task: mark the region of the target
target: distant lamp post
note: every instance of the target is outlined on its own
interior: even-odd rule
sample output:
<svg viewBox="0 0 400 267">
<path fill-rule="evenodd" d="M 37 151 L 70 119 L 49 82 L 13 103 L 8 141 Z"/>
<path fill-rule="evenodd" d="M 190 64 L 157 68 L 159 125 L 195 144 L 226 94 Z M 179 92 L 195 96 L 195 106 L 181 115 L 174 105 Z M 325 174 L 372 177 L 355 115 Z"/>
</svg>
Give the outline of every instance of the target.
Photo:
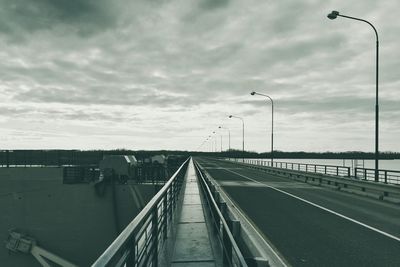
<svg viewBox="0 0 400 267">
<path fill-rule="evenodd" d="M 219 129 L 226 129 L 228 132 L 228 151 L 232 150 L 231 149 L 230 142 L 230 129 L 222 126 L 219 126 Z"/>
<path fill-rule="evenodd" d="M 243 118 L 237 116 L 231 115 L 229 115 L 229 118 L 236 118 L 241 120 L 242 122 L 242 147 L 243 163 L 244 161 L 244 122 Z"/>
<path fill-rule="evenodd" d="M 339 12 L 337 11 L 332 11 L 331 13 L 327 15 L 328 18 L 332 20 L 337 18 L 338 17 L 342 17 L 355 20 L 364 22 L 370 25 L 373 29 L 375 33 L 376 37 L 376 86 L 375 109 L 375 182 L 379 182 L 379 108 L 378 102 L 379 100 L 378 95 L 379 61 L 379 42 L 378 33 L 375 27 L 371 23 L 366 20 L 354 17 L 339 14 Z"/>
<path fill-rule="evenodd" d="M 217 144 L 216 137 L 216 133 L 217 132 L 213 131 L 214 143 L 214 152 L 217 152 Z"/>
<path fill-rule="evenodd" d="M 269 96 L 261 93 L 258 93 L 254 91 L 250 93 L 252 94 L 250 95 L 258 95 L 266 97 L 271 101 L 271 106 L 272 110 L 271 115 L 272 115 L 271 124 L 272 122 L 271 131 L 271 166 L 273 166 L 273 157 L 274 139 L 274 105 L 273 99 Z"/>
</svg>

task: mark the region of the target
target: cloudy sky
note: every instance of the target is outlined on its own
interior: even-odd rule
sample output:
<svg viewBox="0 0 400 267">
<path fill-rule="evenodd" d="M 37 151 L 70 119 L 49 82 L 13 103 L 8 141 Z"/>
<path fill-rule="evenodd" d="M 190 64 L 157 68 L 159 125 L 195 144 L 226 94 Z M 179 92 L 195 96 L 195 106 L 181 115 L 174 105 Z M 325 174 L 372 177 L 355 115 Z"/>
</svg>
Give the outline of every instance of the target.
<svg viewBox="0 0 400 267">
<path fill-rule="evenodd" d="M 378 28 L 380 42 L 380 151 L 400 151 L 400 61 L 398 15 L 400 4 L 397 0 L 374 1 L 322 0 L 293 1 L 189 0 L 0 0 L 0 149 L 76 148 L 81 149 L 167 149 L 196 150 L 208 136 L 221 125 L 231 130 L 231 148 L 241 148 L 241 121 L 227 118 L 230 113 L 245 118 L 245 149 L 261 152 L 270 150 L 271 105 L 266 99 L 248 94 L 253 90 L 270 95 L 275 100 L 275 149 L 286 151 L 374 151 L 375 57 L 375 38 L 372 28 L 364 23 L 342 18 L 332 21 L 325 17 L 332 10 L 339 10 L 342 14 L 368 19 Z M 217 132 L 219 148 L 220 133 L 223 135 L 223 149 L 227 148 L 227 131 Z M 211 145 L 205 144 L 199 149 L 207 150 Z"/>
</svg>

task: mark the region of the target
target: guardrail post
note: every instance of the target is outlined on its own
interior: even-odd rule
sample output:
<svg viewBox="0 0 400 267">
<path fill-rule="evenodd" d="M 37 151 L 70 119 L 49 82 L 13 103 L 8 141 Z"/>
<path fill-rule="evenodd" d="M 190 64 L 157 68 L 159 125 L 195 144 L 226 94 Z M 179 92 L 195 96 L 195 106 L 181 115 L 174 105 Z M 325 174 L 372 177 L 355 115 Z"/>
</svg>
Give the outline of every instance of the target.
<svg viewBox="0 0 400 267">
<path fill-rule="evenodd" d="M 135 236 L 132 236 L 132 241 L 130 242 L 132 246 L 131 246 L 129 255 L 127 259 L 126 265 L 129 267 L 135 267 L 136 263 L 136 253 Z"/>
<path fill-rule="evenodd" d="M 387 172 L 385 169 L 384 174 L 384 182 L 387 183 Z M 379 173 L 379 171 L 377 172 Z M 379 178 L 379 174 L 378 175 Z"/>
<path fill-rule="evenodd" d="M 163 205 L 163 218 L 164 222 L 163 229 L 164 233 L 163 234 L 164 240 L 167 239 L 168 222 L 168 218 L 167 203 L 168 191 L 167 189 L 165 196 L 164 194 Z"/>
<path fill-rule="evenodd" d="M 306 164 L 306 172 L 308 172 L 308 164 Z"/>
<path fill-rule="evenodd" d="M 347 177 L 351 177 L 351 172 L 350 167 L 347 167 Z"/>
<path fill-rule="evenodd" d="M 340 167 L 336 166 L 336 176 L 339 176 L 339 168 Z"/>
<path fill-rule="evenodd" d="M 367 171 L 368 170 L 364 169 L 364 180 L 367 180 Z"/>
<path fill-rule="evenodd" d="M 232 244 L 227 233 L 227 229 L 223 228 L 223 232 L 222 230 L 223 236 L 223 257 L 223 266 L 231 266 L 232 256 Z"/>
<path fill-rule="evenodd" d="M 152 223 L 153 227 L 152 236 L 152 241 L 151 246 L 153 246 L 153 265 L 151 266 L 158 266 L 158 208 L 156 204 L 155 206 L 152 213 Z"/>
</svg>

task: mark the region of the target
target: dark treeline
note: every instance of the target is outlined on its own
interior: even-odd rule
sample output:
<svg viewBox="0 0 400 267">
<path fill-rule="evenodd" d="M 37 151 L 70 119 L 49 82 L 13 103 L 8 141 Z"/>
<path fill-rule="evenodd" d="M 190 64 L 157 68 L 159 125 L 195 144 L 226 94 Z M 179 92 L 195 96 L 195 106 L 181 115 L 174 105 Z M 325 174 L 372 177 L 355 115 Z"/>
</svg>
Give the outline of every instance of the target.
<svg viewBox="0 0 400 267">
<path fill-rule="evenodd" d="M 161 154 L 166 155 L 199 156 L 209 156 L 239 158 L 270 158 L 270 153 L 261 153 L 245 151 L 244 153 L 239 150 L 233 150 L 221 152 L 201 152 L 185 151 L 163 150 L 146 151 L 144 150 L 129 150 L 120 149 L 116 150 L 6 150 L 0 151 L 0 166 L 11 165 L 51 165 L 55 166 L 68 165 L 98 165 L 99 161 L 106 155 L 134 155 L 139 161 L 149 157 Z M 292 152 L 274 151 L 274 159 L 292 158 L 307 159 L 374 159 L 374 154 L 372 153 L 354 151 L 344 152 Z M 382 152 L 379 159 L 400 159 L 400 153 L 394 152 Z"/>
</svg>

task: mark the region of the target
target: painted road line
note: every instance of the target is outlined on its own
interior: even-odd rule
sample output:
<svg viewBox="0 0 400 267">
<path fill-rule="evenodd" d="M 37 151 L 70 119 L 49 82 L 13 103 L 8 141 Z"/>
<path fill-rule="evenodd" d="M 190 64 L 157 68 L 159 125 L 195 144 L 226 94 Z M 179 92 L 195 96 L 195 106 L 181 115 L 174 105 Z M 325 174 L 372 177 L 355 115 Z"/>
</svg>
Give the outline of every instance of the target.
<svg viewBox="0 0 400 267">
<path fill-rule="evenodd" d="M 324 207 L 312 202 L 299 197 L 285 191 L 268 185 L 253 179 L 249 177 L 236 172 L 228 169 L 224 169 L 227 171 L 252 181 L 258 183 L 265 185 L 267 187 L 279 192 L 287 195 L 304 202 L 313 206 L 321 209 L 335 215 L 352 222 L 369 229 L 385 236 L 400 242 L 400 238 L 383 231 L 371 226 L 354 219 L 351 218 L 339 213 Z"/>
</svg>

